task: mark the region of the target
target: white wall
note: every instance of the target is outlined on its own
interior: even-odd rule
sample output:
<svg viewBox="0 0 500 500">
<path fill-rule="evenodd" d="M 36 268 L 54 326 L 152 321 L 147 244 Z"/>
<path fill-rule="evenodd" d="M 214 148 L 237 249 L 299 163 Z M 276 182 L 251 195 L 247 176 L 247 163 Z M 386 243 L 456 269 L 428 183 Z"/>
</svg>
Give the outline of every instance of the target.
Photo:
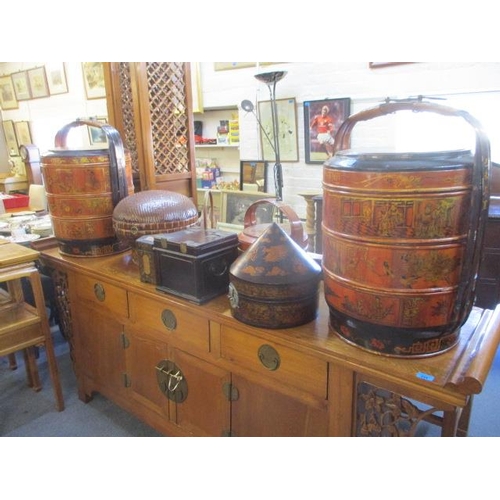
<svg viewBox="0 0 500 500">
<path fill-rule="evenodd" d="M 225 71 L 214 71 L 213 62 L 202 62 L 201 67 L 201 81 L 204 108 L 209 108 L 239 105 L 243 99 L 250 99 L 255 103 L 262 100 L 269 100 L 269 92 L 266 86 L 254 79 L 255 73 L 283 68 L 289 73 L 276 85 L 276 99 L 292 97 L 296 98 L 299 145 L 299 162 L 283 163 L 284 181 L 283 195 L 286 202 L 292 205 L 301 217 L 305 217 L 305 201 L 297 193 L 308 190 L 321 190 L 322 174 L 322 165 L 305 164 L 303 101 L 330 98 L 351 97 L 351 114 L 376 105 L 387 97 L 400 98 L 419 95 L 449 97 L 445 104 L 454 107 L 455 102 L 481 120 L 485 112 L 484 120 L 488 122 L 487 132 L 494 137 L 499 129 L 496 117 L 500 117 L 500 63 L 451 62 L 447 63 L 432 62 L 400 65 L 370 69 L 368 62 L 302 62 L 250 68 L 233 69 Z M 242 159 L 257 159 L 261 157 L 258 125 L 252 115 L 240 109 L 240 155 Z M 376 146 L 386 138 L 386 123 L 375 123 L 357 141 L 364 146 Z M 492 149 L 492 157 L 500 161 L 499 138 Z M 404 136 L 404 130 L 396 130 L 397 136 Z M 352 145 L 356 145 L 354 133 Z"/>
<path fill-rule="evenodd" d="M 285 78 L 277 84 L 276 98 L 292 97 L 296 98 L 299 145 L 299 162 L 283 163 L 284 177 L 284 200 L 293 206 L 301 218 L 305 216 L 305 200 L 297 194 L 305 190 L 321 190 L 322 165 L 305 164 L 303 101 L 330 98 L 351 97 L 351 113 L 376 105 L 387 97 L 400 98 L 417 95 L 448 96 L 445 104 L 465 109 L 482 121 L 492 141 L 492 159 L 500 162 L 500 142 L 497 119 L 500 115 L 500 63 L 496 62 L 427 62 L 370 69 L 367 62 L 297 62 L 271 66 L 215 71 L 213 62 L 201 62 L 200 67 L 200 79 L 204 108 L 236 107 L 246 98 L 256 102 L 269 99 L 268 88 L 254 78 L 254 73 L 282 68 L 288 72 Z M 80 62 L 66 63 L 69 93 L 21 102 L 18 110 L 2 111 L 2 120 L 30 121 L 33 139 L 42 152 L 53 147 L 54 136 L 61 127 L 79 117 L 107 115 L 105 99 L 91 100 L 86 99 Z M 240 110 L 240 158 L 245 159 L 261 159 L 259 129 L 253 115 Z M 364 146 L 376 146 L 388 136 L 385 122 L 376 122 L 357 139 L 353 134 L 353 146 L 358 141 Z M 0 63 L 0 75 L 28 69 L 45 63 Z M 408 135 L 402 122 L 394 133 L 404 142 Z M 9 170 L 0 156 L 0 172 Z"/>
<path fill-rule="evenodd" d="M 65 125 L 79 118 L 94 116 L 107 116 L 106 99 L 96 99 L 88 100 L 85 91 L 81 62 L 65 62 L 65 69 L 69 93 L 54 95 L 49 97 L 19 101 L 19 108 L 14 110 L 1 110 L 1 120 L 29 121 L 33 143 L 38 146 L 42 153 L 54 147 L 55 134 Z M 45 62 L 12 62 L 8 63 L 0 63 L 0 75 L 5 75 L 45 65 Z M 0 155 L 0 172 L 8 172 L 9 168 L 4 150 L 4 156 Z"/>
</svg>

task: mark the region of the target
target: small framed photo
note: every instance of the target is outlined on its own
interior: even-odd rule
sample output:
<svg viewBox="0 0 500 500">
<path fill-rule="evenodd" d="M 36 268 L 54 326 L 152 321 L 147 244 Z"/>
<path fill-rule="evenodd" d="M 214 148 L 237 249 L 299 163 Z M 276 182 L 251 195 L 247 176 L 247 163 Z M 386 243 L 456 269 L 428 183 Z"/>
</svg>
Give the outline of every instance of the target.
<svg viewBox="0 0 500 500">
<path fill-rule="evenodd" d="M 29 123 L 28 121 L 22 121 L 16 122 L 14 124 L 16 134 L 17 142 L 18 147 L 22 145 L 26 145 L 34 143 L 32 141 Z"/>
<path fill-rule="evenodd" d="M 26 71 L 22 71 L 12 74 L 11 76 L 15 94 L 18 101 L 27 100 L 31 98 L 31 94 L 30 87 L 28 79 L 28 75 Z"/>
<path fill-rule="evenodd" d="M 252 161 L 254 160 L 242 160 L 240 163 L 240 191 L 260 192 L 267 193 L 267 176 L 268 162 L 260 160 Z"/>
<path fill-rule="evenodd" d="M 11 76 L 9 75 L 0 77 L 0 106 L 2 110 L 17 109 L 19 108 L 18 100 L 17 100 Z"/>
<path fill-rule="evenodd" d="M 47 81 L 48 86 L 50 95 L 56 95 L 66 93 L 68 92 L 68 86 L 66 77 L 65 66 L 64 62 L 59 63 L 47 63 L 45 66 Z"/>
<path fill-rule="evenodd" d="M 91 145 L 104 145 L 108 143 L 107 138 L 105 132 L 101 128 L 97 127 L 88 126 L 89 136 L 89 141 Z M 93 117 L 88 120 L 95 122 L 106 124 L 108 119 L 105 117 Z"/>
<path fill-rule="evenodd" d="M 7 148 L 9 152 L 9 156 L 19 156 L 18 144 L 17 142 L 16 135 L 14 127 L 14 122 L 11 120 L 3 121 L 3 128 L 5 136 Z"/>
<path fill-rule="evenodd" d="M 104 74 L 103 63 L 101 62 L 83 62 L 82 67 L 84 83 L 87 99 L 94 99 L 105 98 L 106 94 Z"/>
<path fill-rule="evenodd" d="M 28 70 L 28 77 L 31 90 L 32 98 L 41 98 L 49 96 L 49 90 L 45 71 L 45 67 L 41 67 L 35 68 Z"/>
<path fill-rule="evenodd" d="M 276 99 L 278 123 L 280 160 L 287 162 L 295 162 L 299 160 L 297 131 L 296 103 L 295 98 Z M 264 160 L 271 161 L 275 161 L 274 139 L 271 101 L 261 101 L 258 103 L 260 120 L 262 126 L 260 130 L 262 148 Z"/>
<path fill-rule="evenodd" d="M 304 102 L 304 120 L 305 142 L 305 159 L 307 164 L 323 163 L 329 159 L 333 154 L 334 140 L 337 132 L 341 124 L 349 117 L 350 111 L 350 98 L 341 98 L 337 99 L 329 99 Z"/>
<path fill-rule="evenodd" d="M 249 207 L 255 202 L 261 199 L 269 198 L 269 194 L 258 192 L 236 191 L 223 191 L 221 202 L 221 218 L 220 222 L 230 224 L 234 226 L 239 226 L 241 230 L 244 226 L 245 215 Z M 274 213 L 274 206 L 270 204 L 264 204 L 256 209 L 257 224 L 272 222 Z"/>
</svg>

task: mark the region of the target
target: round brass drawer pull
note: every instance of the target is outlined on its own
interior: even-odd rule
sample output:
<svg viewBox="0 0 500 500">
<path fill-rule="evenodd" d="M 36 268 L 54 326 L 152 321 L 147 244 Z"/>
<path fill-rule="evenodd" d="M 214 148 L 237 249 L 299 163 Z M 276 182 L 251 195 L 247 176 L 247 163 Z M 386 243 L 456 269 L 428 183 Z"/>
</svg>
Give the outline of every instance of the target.
<svg viewBox="0 0 500 500">
<path fill-rule="evenodd" d="M 104 286 L 100 283 L 95 283 L 94 286 L 94 294 L 99 301 L 102 302 L 105 300 L 105 291 Z"/>
<path fill-rule="evenodd" d="M 177 325 L 177 321 L 175 315 L 172 311 L 168 309 L 164 309 L 161 314 L 161 318 L 164 325 L 167 329 L 171 331 L 176 329 Z"/>
<path fill-rule="evenodd" d="M 280 366 L 280 357 L 278 352 L 271 346 L 266 344 L 261 346 L 258 350 L 258 356 L 260 361 L 264 367 L 271 371 L 277 370 Z"/>
</svg>

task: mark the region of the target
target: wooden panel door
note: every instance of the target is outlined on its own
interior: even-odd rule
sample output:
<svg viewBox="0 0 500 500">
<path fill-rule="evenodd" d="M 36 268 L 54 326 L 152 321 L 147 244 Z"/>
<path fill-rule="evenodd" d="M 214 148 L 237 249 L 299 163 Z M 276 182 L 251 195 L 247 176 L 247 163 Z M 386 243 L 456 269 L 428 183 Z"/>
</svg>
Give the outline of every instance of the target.
<svg viewBox="0 0 500 500">
<path fill-rule="evenodd" d="M 326 409 L 313 406 L 302 401 L 252 382 L 233 374 L 233 385 L 238 391 L 237 400 L 233 401 L 231 414 L 232 424 L 232 435 L 238 437 L 264 437 L 269 436 L 290 437 L 313 436 L 327 436 L 328 420 L 328 414 Z"/>
<path fill-rule="evenodd" d="M 177 403 L 171 402 L 171 420 L 182 429 L 186 435 L 199 436 L 222 436 L 230 434 L 230 402 L 224 392 L 224 385 L 230 383 L 231 377 L 230 373 L 212 364 L 179 350 L 174 350 L 171 357 L 180 370 L 187 383 L 187 397 L 183 402 Z"/>
<path fill-rule="evenodd" d="M 130 387 L 130 397 L 149 409 L 157 413 L 163 417 L 168 419 L 168 410 L 169 402 L 164 393 L 160 390 L 157 378 L 157 371 L 156 367 L 161 360 L 168 358 L 168 347 L 165 342 L 161 342 L 145 334 L 141 334 L 138 330 L 128 328 L 126 331 L 126 347 L 127 373 L 129 377 Z"/>
<path fill-rule="evenodd" d="M 78 371 L 82 372 L 86 381 L 82 389 L 85 394 L 80 394 L 81 399 L 89 398 L 94 390 L 102 393 L 107 396 L 115 394 L 123 395 L 126 391 L 125 370 L 125 357 L 123 345 L 123 325 L 116 319 L 93 308 L 85 306 L 82 302 L 74 311 L 76 331 L 78 343 Z"/>
</svg>

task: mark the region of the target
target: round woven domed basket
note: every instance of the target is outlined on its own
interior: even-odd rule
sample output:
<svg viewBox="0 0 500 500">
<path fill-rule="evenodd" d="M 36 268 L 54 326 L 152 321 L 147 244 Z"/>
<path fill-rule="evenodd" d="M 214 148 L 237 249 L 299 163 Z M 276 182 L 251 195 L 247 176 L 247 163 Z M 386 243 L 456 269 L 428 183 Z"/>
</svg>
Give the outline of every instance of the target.
<svg viewBox="0 0 500 500">
<path fill-rule="evenodd" d="M 113 212 L 113 226 L 118 239 L 133 249 L 133 261 L 137 262 L 134 253 L 134 244 L 137 238 L 146 235 L 174 232 L 195 225 L 198 221 L 198 211 L 191 199 L 179 193 L 163 190 L 149 190 L 136 193 L 125 198 L 118 203 Z"/>
</svg>

